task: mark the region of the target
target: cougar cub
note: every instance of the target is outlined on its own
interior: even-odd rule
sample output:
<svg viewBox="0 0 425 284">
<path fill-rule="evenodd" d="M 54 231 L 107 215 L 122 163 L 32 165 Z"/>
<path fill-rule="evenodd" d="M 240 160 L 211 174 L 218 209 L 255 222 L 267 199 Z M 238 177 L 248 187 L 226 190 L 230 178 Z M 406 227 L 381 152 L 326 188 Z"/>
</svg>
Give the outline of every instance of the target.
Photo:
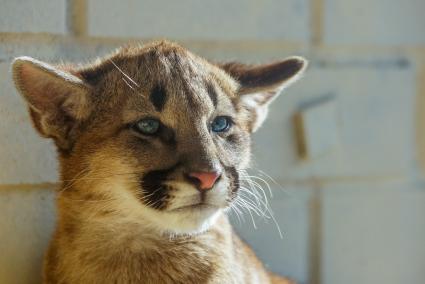
<svg viewBox="0 0 425 284">
<path fill-rule="evenodd" d="M 27 57 L 17 57 L 13 63 L 13 76 L 17 88 L 28 104 L 29 112 L 35 128 L 44 137 L 52 138 L 56 145 L 60 164 L 61 184 L 57 194 L 58 220 L 55 232 L 45 259 L 44 272 L 44 283 L 274 283 L 290 283 L 287 279 L 281 278 L 266 271 L 251 249 L 234 233 L 225 213 L 237 201 L 242 172 L 248 165 L 250 157 L 250 134 L 257 130 L 266 117 L 268 105 L 284 88 L 296 80 L 306 67 L 306 61 L 299 57 L 291 57 L 273 64 L 253 66 L 235 63 L 215 64 L 198 57 L 177 44 L 161 41 L 142 46 L 122 48 L 111 55 L 88 65 L 65 65 L 55 66 Z"/>
</svg>

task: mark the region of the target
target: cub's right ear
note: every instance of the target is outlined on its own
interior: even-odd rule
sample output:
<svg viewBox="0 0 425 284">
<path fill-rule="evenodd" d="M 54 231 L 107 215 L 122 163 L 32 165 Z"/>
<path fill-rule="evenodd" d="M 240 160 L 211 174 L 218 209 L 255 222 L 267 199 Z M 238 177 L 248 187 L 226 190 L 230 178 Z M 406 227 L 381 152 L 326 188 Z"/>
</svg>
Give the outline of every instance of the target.
<svg viewBox="0 0 425 284">
<path fill-rule="evenodd" d="M 87 118 L 90 114 L 89 93 L 89 86 L 76 76 L 64 71 L 58 69 L 48 64 L 29 57 L 18 57 L 13 61 L 12 68 L 14 82 L 17 89 L 28 104 L 31 117 L 35 127 L 42 136 L 53 138 L 59 148 L 67 148 L 71 143 L 69 135 L 70 131 L 80 122 Z"/>
</svg>

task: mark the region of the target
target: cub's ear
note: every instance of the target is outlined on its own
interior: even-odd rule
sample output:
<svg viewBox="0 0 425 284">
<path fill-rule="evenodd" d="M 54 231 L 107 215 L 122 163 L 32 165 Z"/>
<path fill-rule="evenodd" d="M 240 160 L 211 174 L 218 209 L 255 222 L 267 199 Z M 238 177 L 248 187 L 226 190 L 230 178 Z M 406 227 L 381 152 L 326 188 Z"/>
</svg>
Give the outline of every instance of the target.
<svg viewBox="0 0 425 284">
<path fill-rule="evenodd" d="M 28 104 L 31 118 L 35 127 L 42 136 L 52 138 L 60 148 L 68 148 L 71 143 L 69 135 L 72 129 L 79 123 L 86 119 L 90 115 L 89 92 L 89 86 L 77 77 L 67 72 L 58 69 L 48 64 L 29 57 L 18 57 L 13 61 L 12 68 L 14 82 L 17 89 Z"/>
<path fill-rule="evenodd" d="M 307 66 L 307 61 L 301 57 L 291 57 L 284 60 L 270 64 L 264 65 L 247 65 L 233 62 L 220 65 L 219 66 L 239 82 L 240 86 L 238 93 L 240 98 L 240 104 L 249 111 L 250 132 L 254 132 L 259 128 L 266 118 L 268 111 L 268 106 L 279 94 L 282 90 L 300 78 Z"/>
</svg>

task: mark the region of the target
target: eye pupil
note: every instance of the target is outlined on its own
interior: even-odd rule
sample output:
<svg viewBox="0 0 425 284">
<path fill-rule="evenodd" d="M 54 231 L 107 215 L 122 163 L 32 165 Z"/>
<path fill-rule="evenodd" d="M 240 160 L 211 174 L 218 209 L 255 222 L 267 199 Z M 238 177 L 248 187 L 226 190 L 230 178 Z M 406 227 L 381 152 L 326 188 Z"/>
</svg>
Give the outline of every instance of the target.
<svg viewBox="0 0 425 284">
<path fill-rule="evenodd" d="M 211 125 L 211 128 L 213 132 L 223 132 L 227 131 L 230 127 L 230 120 L 228 117 L 220 116 L 214 119 Z"/>
<path fill-rule="evenodd" d="M 156 133 L 157 132 L 158 132 L 160 124 L 158 120 L 154 119 L 144 119 L 137 122 L 136 126 L 137 130 L 143 134 L 151 135 Z"/>
</svg>

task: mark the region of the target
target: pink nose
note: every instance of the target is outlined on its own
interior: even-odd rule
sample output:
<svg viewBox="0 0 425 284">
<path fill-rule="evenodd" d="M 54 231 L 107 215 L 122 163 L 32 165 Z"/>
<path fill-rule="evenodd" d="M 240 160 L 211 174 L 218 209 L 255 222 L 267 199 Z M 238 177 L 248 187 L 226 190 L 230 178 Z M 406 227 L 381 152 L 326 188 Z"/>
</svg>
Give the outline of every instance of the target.
<svg viewBox="0 0 425 284">
<path fill-rule="evenodd" d="M 217 180 L 220 176 L 220 173 L 218 172 L 192 172 L 188 174 L 189 176 L 190 177 L 199 181 L 200 185 L 200 189 L 204 190 L 211 189 L 214 185 Z"/>
</svg>

